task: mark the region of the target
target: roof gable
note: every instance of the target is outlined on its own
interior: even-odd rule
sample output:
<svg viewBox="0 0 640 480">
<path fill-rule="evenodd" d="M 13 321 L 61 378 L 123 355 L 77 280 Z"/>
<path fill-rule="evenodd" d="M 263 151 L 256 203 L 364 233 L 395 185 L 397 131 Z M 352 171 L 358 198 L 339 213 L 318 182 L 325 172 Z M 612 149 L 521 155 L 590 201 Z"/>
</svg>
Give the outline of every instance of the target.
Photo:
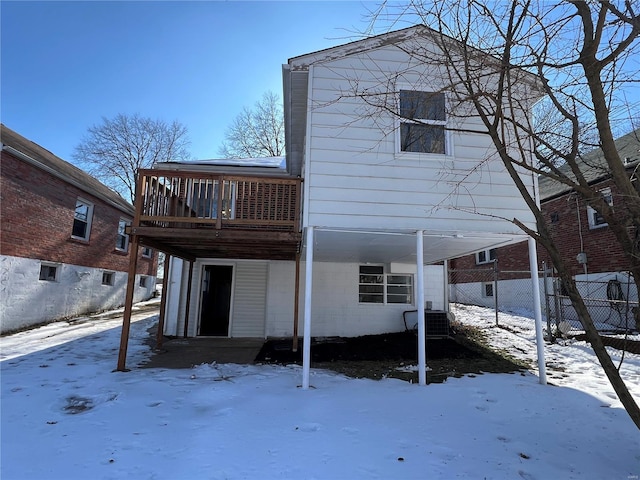
<svg viewBox="0 0 640 480">
<path fill-rule="evenodd" d="M 607 163 L 603 156 L 600 148 L 596 148 L 576 160 L 579 165 L 587 182 L 591 183 L 606 179 L 610 174 Z M 640 161 L 640 128 L 639 128 L 617 139 L 615 143 L 619 154 L 625 165 L 632 166 L 636 166 Z M 571 187 L 545 176 L 539 176 L 539 182 L 540 198 L 544 201 L 571 191 Z M 563 165 L 559 170 L 571 178 L 575 178 L 572 173 L 569 165 Z"/>
<path fill-rule="evenodd" d="M 112 206 L 132 216 L 134 212 L 133 206 L 117 193 L 112 190 L 91 175 L 68 162 L 63 160 L 44 148 L 20 135 L 3 124 L 0 124 L 0 140 L 2 144 L 2 150 L 14 155 L 47 172 L 106 202 Z"/>
</svg>

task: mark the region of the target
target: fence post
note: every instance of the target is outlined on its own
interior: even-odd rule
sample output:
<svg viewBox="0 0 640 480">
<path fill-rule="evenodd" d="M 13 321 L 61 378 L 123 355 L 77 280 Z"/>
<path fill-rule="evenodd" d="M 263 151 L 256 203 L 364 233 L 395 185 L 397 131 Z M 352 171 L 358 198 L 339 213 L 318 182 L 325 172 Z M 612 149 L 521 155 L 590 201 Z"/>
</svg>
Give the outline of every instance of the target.
<svg viewBox="0 0 640 480">
<path fill-rule="evenodd" d="M 494 295 L 494 306 L 495 312 L 496 326 L 499 326 L 498 302 L 498 274 L 497 259 L 494 259 L 493 263 L 494 277 L 493 285 Z"/>
<path fill-rule="evenodd" d="M 551 326 L 551 315 L 549 299 L 549 295 L 547 281 L 548 280 L 547 273 L 547 269 L 545 261 L 542 262 L 543 272 L 543 287 L 545 299 L 545 305 L 547 324 L 548 338 L 551 343 L 555 343 L 555 338 L 552 331 Z"/>
</svg>

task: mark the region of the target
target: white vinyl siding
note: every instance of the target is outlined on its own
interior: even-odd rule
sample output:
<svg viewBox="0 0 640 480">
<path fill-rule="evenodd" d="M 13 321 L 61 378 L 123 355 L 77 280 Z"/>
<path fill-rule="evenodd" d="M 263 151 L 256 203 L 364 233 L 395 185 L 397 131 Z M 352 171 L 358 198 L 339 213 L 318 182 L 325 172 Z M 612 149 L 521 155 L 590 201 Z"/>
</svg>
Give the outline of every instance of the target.
<svg viewBox="0 0 640 480">
<path fill-rule="evenodd" d="M 376 229 L 415 229 L 442 230 L 462 229 L 475 232 L 521 234 L 517 226 L 495 217 L 520 218 L 526 225 L 535 226 L 533 217 L 497 155 L 489 138 L 480 134 L 449 132 L 446 155 L 427 155 L 405 152 L 397 153 L 397 118 L 376 111 L 358 99 L 346 96 L 336 101 L 337 95 L 352 88 L 349 79 L 359 78 L 359 88 L 382 89 L 387 85 L 380 70 L 391 72 L 406 71 L 405 80 L 410 86 L 415 79 L 410 78 L 410 60 L 396 47 L 384 47 L 369 51 L 365 55 L 349 57 L 314 65 L 310 75 L 310 96 L 313 107 L 309 110 L 308 167 L 304 177 L 308 191 L 305 215 L 309 225 L 343 228 Z M 478 119 L 461 114 L 447 117 L 447 124 L 453 128 L 472 130 L 483 128 Z M 415 85 L 415 89 L 438 91 L 438 82 L 436 78 L 428 85 Z M 524 182 L 533 191 L 534 181 L 532 175 L 524 175 Z M 394 104 L 397 92 L 391 92 L 390 105 Z M 489 222 L 486 215 L 494 216 Z"/>
<path fill-rule="evenodd" d="M 267 262 L 238 262 L 234 271 L 235 281 L 232 312 L 231 337 L 265 337 L 265 324 L 268 266 Z"/>
</svg>

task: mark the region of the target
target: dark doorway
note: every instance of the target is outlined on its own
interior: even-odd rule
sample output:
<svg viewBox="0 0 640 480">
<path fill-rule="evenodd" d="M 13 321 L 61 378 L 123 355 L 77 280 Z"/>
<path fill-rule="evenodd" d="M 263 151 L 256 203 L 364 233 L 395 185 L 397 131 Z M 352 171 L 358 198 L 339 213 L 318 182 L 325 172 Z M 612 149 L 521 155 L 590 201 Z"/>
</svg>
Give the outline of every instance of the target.
<svg viewBox="0 0 640 480">
<path fill-rule="evenodd" d="M 233 275 L 233 266 L 210 265 L 204 266 L 202 289 L 202 302 L 200 318 L 200 330 L 199 335 L 204 336 L 228 336 L 232 281 Z"/>
</svg>

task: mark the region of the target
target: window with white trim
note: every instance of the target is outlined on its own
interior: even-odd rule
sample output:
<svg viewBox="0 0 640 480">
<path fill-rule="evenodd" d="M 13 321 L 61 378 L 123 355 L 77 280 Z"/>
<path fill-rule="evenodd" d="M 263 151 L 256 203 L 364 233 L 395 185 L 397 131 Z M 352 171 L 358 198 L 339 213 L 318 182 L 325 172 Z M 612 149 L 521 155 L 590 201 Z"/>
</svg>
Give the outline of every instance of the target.
<svg viewBox="0 0 640 480">
<path fill-rule="evenodd" d="M 53 282 L 57 281 L 57 279 L 59 268 L 58 270 L 59 265 L 57 264 L 42 263 L 40 269 L 39 280 L 44 281 L 49 281 Z"/>
<path fill-rule="evenodd" d="M 143 247 L 142 252 L 142 257 L 147 258 L 151 258 L 153 254 L 153 249 L 149 247 Z"/>
<path fill-rule="evenodd" d="M 597 211 L 591 207 L 587 206 L 588 221 L 590 229 L 600 228 L 608 225 L 604 218 Z M 613 199 L 611 189 L 607 187 L 599 191 L 603 198 L 609 206 L 613 206 Z"/>
<path fill-rule="evenodd" d="M 399 151 L 406 152 L 435 154 L 448 155 L 446 133 L 446 105 L 444 93 L 409 90 L 399 90 L 399 113 L 400 117 L 399 134 Z"/>
<path fill-rule="evenodd" d="M 413 275 L 389 274 L 384 274 L 384 266 L 363 265 L 359 267 L 359 303 L 398 304 L 413 304 Z"/>
<path fill-rule="evenodd" d="M 481 264 L 485 264 L 493 262 L 497 257 L 497 250 L 494 248 L 490 249 L 487 249 L 476 253 L 476 264 L 480 265 Z"/>
<path fill-rule="evenodd" d="M 74 220 L 72 230 L 72 238 L 88 241 L 90 236 L 91 225 L 94 207 L 92 203 L 77 197 L 74 215 Z"/>
<path fill-rule="evenodd" d="M 126 227 L 131 223 L 127 220 L 122 218 L 119 220 L 116 241 L 116 250 L 124 252 L 128 252 L 129 240 L 129 236 L 125 232 Z"/>
</svg>

